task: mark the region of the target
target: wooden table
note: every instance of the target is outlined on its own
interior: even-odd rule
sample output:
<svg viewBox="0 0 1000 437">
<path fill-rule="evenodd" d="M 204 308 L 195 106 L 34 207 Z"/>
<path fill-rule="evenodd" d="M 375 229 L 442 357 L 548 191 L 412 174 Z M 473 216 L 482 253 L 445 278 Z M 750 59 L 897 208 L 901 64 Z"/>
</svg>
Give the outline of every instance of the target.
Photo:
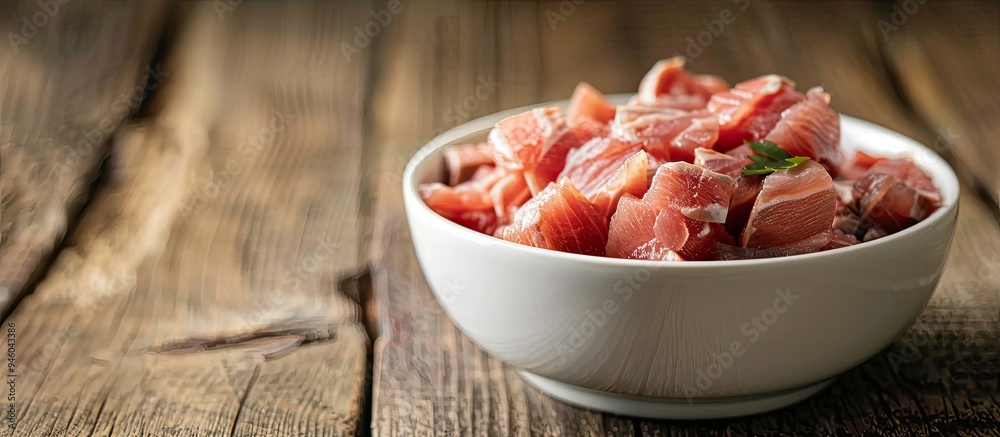
<svg viewBox="0 0 1000 437">
<path fill-rule="evenodd" d="M 16 339 L 15 429 L 4 428 L 10 435 L 589 435 L 762 434 L 997 435 L 1000 424 L 1000 171 L 1000 6 L 995 2 L 795 2 L 728 0 L 689 3 L 572 1 L 487 3 L 466 1 L 216 2 L 52 2 L 17 0 L 0 5 L 0 26 L 11 44 L 0 47 L 0 308 Z M 609 93 L 630 92 L 654 61 L 679 53 L 692 57 L 691 70 L 721 75 L 731 82 L 771 72 L 787 74 L 804 87 L 824 85 L 841 113 L 874 121 L 933 146 L 955 165 L 963 181 L 960 221 L 946 275 L 920 319 L 894 345 L 841 377 L 829 390 L 792 408 L 750 418 L 701 422 L 648 421 L 581 410 L 548 398 L 463 336 L 437 306 L 415 261 L 401 208 L 400 175 L 404 164 L 420 145 L 451 126 L 504 109 L 567 97 L 582 79 Z M 703 47 L 691 44 L 727 8 L 735 18 Z"/>
</svg>

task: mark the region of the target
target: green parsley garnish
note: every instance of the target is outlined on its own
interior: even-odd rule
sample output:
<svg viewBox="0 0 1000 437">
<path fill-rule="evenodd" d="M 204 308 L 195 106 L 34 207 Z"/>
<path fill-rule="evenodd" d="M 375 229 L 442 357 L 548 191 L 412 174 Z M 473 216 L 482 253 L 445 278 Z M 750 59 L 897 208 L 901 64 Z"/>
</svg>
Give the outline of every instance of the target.
<svg viewBox="0 0 1000 437">
<path fill-rule="evenodd" d="M 753 175 L 766 175 L 780 169 L 792 168 L 810 159 L 809 158 L 800 156 L 793 157 L 786 151 L 771 141 L 763 140 L 760 142 L 746 142 L 757 155 L 750 155 L 746 157 L 754 163 L 746 166 L 742 171 L 742 175 L 748 176 Z"/>
</svg>

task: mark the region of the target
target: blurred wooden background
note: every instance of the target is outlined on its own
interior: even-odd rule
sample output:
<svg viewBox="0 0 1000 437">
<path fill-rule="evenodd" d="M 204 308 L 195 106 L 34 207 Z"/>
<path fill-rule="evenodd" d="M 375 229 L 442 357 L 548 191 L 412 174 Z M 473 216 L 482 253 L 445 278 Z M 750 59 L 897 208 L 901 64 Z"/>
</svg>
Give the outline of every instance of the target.
<svg viewBox="0 0 1000 437">
<path fill-rule="evenodd" d="M 600 1 L 491 2 L 439 1 L 148 2 L 14 0 L 0 4 L 0 28 L 7 37 L 0 54 L 0 311 L 16 332 L 16 429 L 3 427 L 9 435 L 596 435 L 995 434 L 1000 426 L 1000 208 L 1000 85 L 1000 3 L 988 1 L 805 1 L 725 0 L 704 2 Z M 631 92 L 654 61 L 679 53 L 692 58 L 690 69 L 737 81 L 774 71 L 792 77 L 803 88 L 822 84 L 832 95 L 835 109 L 895 129 L 933 147 L 952 162 L 964 180 L 960 222 L 946 276 L 921 318 L 895 345 L 845 375 L 830 389 L 796 407 L 752 418 L 699 422 L 649 421 L 585 411 L 549 399 L 463 337 L 434 301 L 413 256 L 399 194 L 402 168 L 416 148 L 451 126 L 504 109 L 567 97 L 582 79 L 609 93 Z M 726 9 L 735 19 L 720 28 L 712 24 Z"/>
</svg>

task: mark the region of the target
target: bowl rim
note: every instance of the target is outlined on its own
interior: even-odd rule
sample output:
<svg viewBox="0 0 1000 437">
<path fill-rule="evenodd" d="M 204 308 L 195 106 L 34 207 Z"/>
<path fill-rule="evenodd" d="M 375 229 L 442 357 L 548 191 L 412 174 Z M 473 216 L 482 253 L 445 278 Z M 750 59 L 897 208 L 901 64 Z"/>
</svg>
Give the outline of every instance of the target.
<svg viewBox="0 0 1000 437">
<path fill-rule="evenodd" d="M 512 108 L 481 117 L 456 126 L 440 134 L 421 147 L 412 157 L 405 168 L 402 179 L 404 203 L 406 208 L 408 221 L 412 221 L 410 213 L 430 214 L 434 223 L 447 228 L 457 236 L 482 245 L 498 245 L 503 248 L 520 252 L 527 256 L 540 256 L 552 259 L 608 267 L 622 267 L 672 269 L 696 269 L 777 264 L 842 256 L 891 244 L 895 241 L 913 236 L 943 220 L 958 208 L 961 188 L 957 176 L 951 166 L 940 156 L 921 143 L 903 134 L 874 123 L 839 113 L 843 128 L 844 121 L 894 137 L 909 143 L 908 148 L 917 148 L 926 160 L 936 161 L 935 166 L 944 171 L 931 171 L 924 166 L 919 166 L 928 173 L 942 194 L 942 204 L 935 212 L 917 224 L 901 231 L 876 240 L 826 251 L 780 257 L 738 260 L 714 260 L 671 262 L 659 260 L 643 260 L 615 258 L 571 253 L 518 244 L 472 230 L 449 220 L 430 208 L 420 197 L 416 180 L 417 172 L 427 164 L 427 158 L 456 140 L 490 128 L 502 119 L 539 107 L 559 106 L 564 108 L 570 100 L 558 100 Z M 634 93 L 605 95 L 611 102 L 626 102 Z M 949 186 L 953 186 L 954 195 L 947 193 Z"/>
</svg>

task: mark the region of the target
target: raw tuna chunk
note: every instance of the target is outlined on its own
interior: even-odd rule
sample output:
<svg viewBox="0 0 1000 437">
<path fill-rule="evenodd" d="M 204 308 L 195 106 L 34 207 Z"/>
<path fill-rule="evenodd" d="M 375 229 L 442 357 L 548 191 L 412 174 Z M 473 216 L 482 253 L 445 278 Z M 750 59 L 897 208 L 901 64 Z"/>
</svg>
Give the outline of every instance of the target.
<svg viewBox="0 0 1000 437">
<path fill-rule="evenodd" d="M 734 179 L 740 177 L 743 168 L 753 163 L 751 160 L 728 155 L 709 149 L 699 148 L 694 151 L 695 158 L 693 163 L 698 166 L 703 167 L 718 173 L 724 174 Z"/>
<path fill-rule="evenodd" d="M 686 227 L 680 236 L 671 237 L 660 231 L 668 229 L 659 225 L 655 228 L 657 237 L 662 241 L 679 240 L 682 246 L 675 250 L 682 260 L 701 260 L 710 259 L 718 242 L 733 243 L 733 239 L 726 232 L 724 226 L 735 184 L 732 178 L 709 170 L 686 163 L 675 162 L 663 165 L 658 171 L 649 190 L 643 200 L 665 210 L 670 210 L 673 220 L 682 222 Z"/>
<path fill-rule="evenodd" d="M 836 210 L 836 194 L 831 177 L 821 165 L 811 160 L 792 168 L 779 170 L 765 177 L 762 188 L 755 202 L 746 226 L 740 239 L 741 247 L 755 248 L 804 249 L 815 251 L 826 245 L 832 238 L 831 228 Z"/>
<path fill-rule="evenodd" d="M 839 231 L 843 233 L 852 235 L 856 233 L 860 224 L 860 218 L 857 213 L 855 208 L 856 202 L 854 198 L 854 181 L 838 179 L 833 181 L 837 196 L 837 207 L 834 219 L 833 226 L 834 232 Z"/>
<path fill-rule="evenodd" d="M 738 84 L 732 89 L 714 94 L 707 105 L 708 110 L 717 115 L 719 124 L 719 137 L 714 148 L 724 152 L 741 145 L 746 141 L 757 141 L 765 137 L 780 120 L 782 112 L 805 99 L 804 95 L 794 90 L 795 84 L 787 78 L 775 75 L 767 75 Z"/>
<path fill-rule="evenodd" d="M 859 179 L 868 173 L 869 169 L 877 162 L 883 158 L 876 157 L 868 154 L 862 151 L 856 151 L 851 160 L 844 162 L 839 170 L 838 174 L 843 178 L 854 180 Z"/>
<path fill-rule="evenodd" d="M 820 250 L 824 251 L 854 245 L 859 243 L 859 240 L 853 235 L 842 231 L 836 228 L 833 232 L 833 237 L 829 243 Z"/>
<path fill-rule="evenodd" d="M 849 179 L 858 180 L 869 174 L 886 174 L 898 177 L 907 185 L 921 195 L 926 201 L 931 213 L 940 205 L 941 197 L 939 191 L 928 174 L 914 164 L 910 159 L 902 158 L 893 159 L 873 156 L 858 150 L 850 161 L 841 166 L 843 176 Z"/>
<path fill-rule="evenodd" d="M 711 148 L 718 136 L 718 124 L 715 116 L 706 112 L 689 112 L 677 110 L 637 106 L 619 106 L 611 128 L 611 135 L 627 143 L 639 144 L 653 158 L 661 162 L 680 161 L 693 162 L 695 148 Z"/>
<path fill-rule="evenodd" d="M 868 154 L 862 151 L 856 151 L 851 163 L 853 166 L 865 169 L 866 170 L 871 168 L 876 162 L 887 158 L 878 157 Z"/>
<path fill-rule="evenodd" d="M 581 82 L 577 86 L 571 98 L 567 112 L 567 124 L 572 132 L 576 135 L 582 144 L 596 137 L 606 137 L 609 133 L 609 125 L 615 116 L 615 106 L 606 100 L 603 94 L 585 82 Z"/>
<path fill-rule="evenodd" d="M 492 234 L 498 226 L 498 219 L 488 190 L 500 179 L 494 172 L 476 172 L 480 179 L 475 179 L 465 182 L 453 187 L 438 183 L 422 184 L 419 188 L 420 195 L 426 204 L 433 210 L 444 217 L 463 226 L 483 233 Z"/>
<path fill-rule="evenodd" d="M 755 155 L 756 154 L 748 144 L 743 144 L 725 152 L 726 155 L 741 159 L 744 159 L 751 155 Z"/>
<path fill-rule="evenodd" d="M 926 217 L 930 208 L 929 201 L 897 177 L 889 174 L 871 173 L 856 181 L 854 186 L 858 209 L 861 219 L 858 233 L 864 231 L 863 240 L 867 241 L 905 229 L 915 224 Z"/>
<path fill-rule="evenodd" d="M 763 182 L 760 176 L 754 175 L 749 176 L 740 176 L 736 179 L 735 188 L 730 203 L 725 225 L 726 231 L 735 238 L 739 238 L 746 226 L 756 201 L 763 187 Z"/>
<path fill-rule="evenodd" d="M 498 233 L 500 238 L 521 244 L 565 252 L 600 256 L 604 256 L 608 233 L 606 218 L 578 191 L 568 179 L 563 178 L 557 183 L 552 183 L 521 207 L 514 216 L 514 222 L 500 229 Z"/>
<path fill-rule="evenodd" d="M 633 103 L 641 105 L 686 110 L 694 110 L 704 108 L 712 94 L 728 89 L 728 84 L 719 77 L 706 75 L 693 76 L 684 70 L 684 57 L 675 57 L 657 62 L 641 81 L 638 92 Z"/>
<path fill-rule="evenodd" d="M 659 209 L 627 193 L 620 200 L 616 213 L 609 226 L 609 239 L 606 256 L 619 258 L 651 260 L 683 260 L 678 253 L 689 239 L 688 227 L 685 218 L 676 211 L 669 209 Z"/>
<path fill-rule="evenodd" d="M 634 196 L 641 196 L 647 191 L 647 173 L 648 161 L 646 153 L 640 150 L 631 156 L 607 179 L 602 181 L 589 192 L 583 193 L 599 212 L 609 219 L 613 214 L 620 198 L 625 194 L 630 194 Z"/>
<path fill-rule="evenodd" d="M 589 119 L 604 123 L 610 122 L 615 117 L 615 107 L 611 103 L 607 101 L 603 94 L 592 86 L 585 82 L 580 82 L 575 89 L 570 101 L 567 112 L 567 120 L 570 125 L 576 120 L 583 118 Z"/>
<path fill-rule="evenodd" d="M 830 96 L 818 87 L 808 90 L 806 100 L 797 103 L 781 113 L 781 118 L 765 138 L 777 144 L 794 156 L 806 156 L 822 164 L 832 176 L 836 176 L 843 160 L 840 148 L 840 126 L 838 114 L 829 107 Z"/>
<path fill-rule="evenodd" d="M 654 177 L 650 188 L 643 200 L 661 208 L 673 209 L 694 220 L 709 223 L 724 223 L 733 191 L 735 187 L 732 178 L 694 165 L 677 162 L 662 165 Z"/>
<path fill-rule="evenodd" d="M 659 211 L 645 203 L 640 199 L 630 194 L 625 194 L 620 199 L 615 213 L 610 221 L 609 230 L 609 238 L 606 249 L 607 256 L 617 258 L 655 260 L 664 260 L 670 251 L 656 237 L 654 229 Z"/>
<path fill-rule="evenodd" d="M 941 198 L 940 193 L 930 177 L 922 170 L 911 161 L 907 159 L 893 159 L 881 158 L 869 168 L 869 173 L 876 173 L 893 175 L 899 178 L 908 186 L 927 200 L 927 205 L 930 209 L 928 213 L 940 205 Z"/>
<path fill-rule="evenodd" d="M 579 140 L 568 128 L 558 107 L 538 108 L 508 118 L 499 122 L 489 134 L 489 141 L 495 150 L 496 163 L 512 173 L 522 172 L 532 195 L 536 194 L 554 181 L 565 165 L 566 156 L 570 150 L 579 146 Z"/>
<path fill-rule="evenodd" d="M 723 225 L 734 184 L 732 178 L 686 163 L 675 162 L 662 165 L 654 177 L 650 188 L 641 200 L 623 196 L 609 226 L 608 255 L 613 257 L 651 259 L 702 260 L 712 258 L 716 243 L 722 242 L 733 244 L 733 239 L 725 231 Z M 651 223 L 653 232 L 639 230 L 648 228 Z"/>
<path fill-rule="evenodd" d="M 633 161 L 631 166 L 626 165 L 626 161 L 643 151 L 639 145 L 624 142 L 611 138 L 596 138 L 569 153 L 565 170 L 559 177 L 567 177 L 595 206 L 600 212 L 607 212 L 608 217 L 613 211 L 622 192 L 629 192 L 640 197 L 648 186 L 647 179 L 648 157 L 644 152 L 640 159 L 646 167 L 640 175 L 634 172 L 637 162 Z M 623 182 L 620 191 L 614 187 Z M 638 187 L 638 182 L 641 177 L 642 187 Z M 623 167 L 631 168 L 632 172 L 627 169 L 623 171 Z M 605 194 L 610 195 L 605 199 Z"/>
<path fill-rule="evenodd" d="M 475 172 L 483 166 L 494 166 L 493 149 L 488 143 L 480 143 L 476 144 L 468 144 L 452 146 L 445 150 L 444 155 L 449 176 L 449 185 L 455 186 L 470 179 Z"/>
<path fill-rule="evenodd" d="M 530 199 L 531 195 L 526 182 L 522 174 L 518 173 L 510 173 L 501 175 L 489 190 L 489 195 L 493 204 L 494 210 L 497 217 L 498 224 L 502 225 L 509 223 L 512 219 L 514 212 L 522 205 Z M 503 170 L 498 170 L 497 173 L 503 173 Z"/>
</svg>

